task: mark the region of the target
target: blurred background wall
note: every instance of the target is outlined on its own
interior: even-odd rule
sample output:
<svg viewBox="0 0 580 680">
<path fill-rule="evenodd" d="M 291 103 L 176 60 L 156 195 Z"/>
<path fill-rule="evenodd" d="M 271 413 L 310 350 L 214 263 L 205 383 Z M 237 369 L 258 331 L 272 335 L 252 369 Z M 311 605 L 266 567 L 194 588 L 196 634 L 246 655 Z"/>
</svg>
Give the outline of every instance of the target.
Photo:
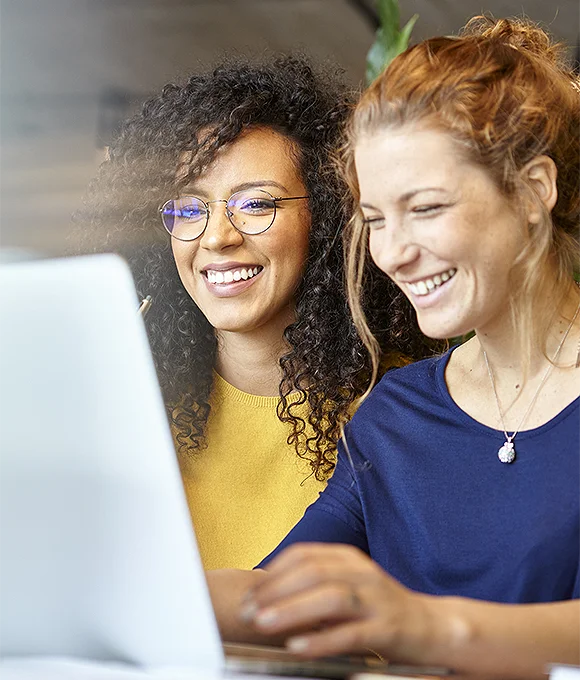
<svg viewBox="0 0 580 680">
<path fill-rule="evenodd" d="M 330 59 L 345 70 L 348 79 L 355 87 L 363 80 L 366 53 L 373 41 L 376 22 L 375 0 L 0 0 L 0 39 L 1 61 L 0 95 L 1 155 L 0 245 L 5 248 L 20 247 L 48 255 L 64 253 L 69 246 L 70 216 L 102 157 L 102 149 L 120 120 L 136 109 L 148 95 L 157 92 L 166 82 L 185 79 L 189 73 L 209 66 L 225 52 L 255 53 L 266 49 L 282 51 L 299 48 L 320 59 Z M 580 5 L 576 0 L 407 0 L 400 0 L 402 24 L 415 13 L 420 14 L 412 36 L 412 43 L 435 34 L 455 33 L 471 15 L 487 10 L 497 16 L 526 15 L 545 24 L 557 38 L 568 43 L 572 55 L 576 54 L 580 27 Z"/>
</svg>

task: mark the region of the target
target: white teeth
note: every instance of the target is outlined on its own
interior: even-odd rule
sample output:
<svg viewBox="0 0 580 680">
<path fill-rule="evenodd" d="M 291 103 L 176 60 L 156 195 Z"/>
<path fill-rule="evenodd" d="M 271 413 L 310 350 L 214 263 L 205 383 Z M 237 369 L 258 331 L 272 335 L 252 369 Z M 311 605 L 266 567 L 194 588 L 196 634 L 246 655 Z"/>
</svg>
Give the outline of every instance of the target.
<svg viewBox="0 0 580 680">
<path fill-rule="evenodd" d="M 259 273 L 260 269 L 258 266 L 251 268 L 244 268 L 233 270 L 222 271 L 206 270 L 207 282 L 221 284 L 228 284 L 233 282 L 237 282 L 241 280 L 247 280 L 252 278 Z"/>
<path fill-rule="evenodd" d="M 425 295 L 434 290 L 454 276 L 457 270 L 453 268 L 440 274 L 436 275 L 431 278 L 427 278 L 417 282 L 407 284 L 412 293 L 419 296 Z"/>
</svg>

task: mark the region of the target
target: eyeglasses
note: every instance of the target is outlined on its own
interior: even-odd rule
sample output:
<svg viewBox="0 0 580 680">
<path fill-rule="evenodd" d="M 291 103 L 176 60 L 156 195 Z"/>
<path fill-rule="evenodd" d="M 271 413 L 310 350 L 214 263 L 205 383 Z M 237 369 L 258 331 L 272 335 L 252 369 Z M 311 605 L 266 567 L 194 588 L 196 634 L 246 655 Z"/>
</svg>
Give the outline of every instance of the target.
<svg viewBox="0 0 580 680">
<path fill-rule="evenodd" d="M 251 189 L 237 192 L 231 195 L 229 199 L 220 199 L 206 202 L 196 197 L 186 196 L 169 200 L 160 208 L 161 218 L 166 231 L 173 237 L 181 241 L 192 241 L 200 237 L 204 232 L 209 222 L 210 210 L 209 206 L 214 203 L 226 203 L 225 212 L 232 226 L 241 233 L 249 235 L 261 234 L 270 228 L 276 218 L 277 202 L 310 198 L 306 196 L 284 197 L 275 197 L 265 190 L 257 189 Z"/>
</svg>

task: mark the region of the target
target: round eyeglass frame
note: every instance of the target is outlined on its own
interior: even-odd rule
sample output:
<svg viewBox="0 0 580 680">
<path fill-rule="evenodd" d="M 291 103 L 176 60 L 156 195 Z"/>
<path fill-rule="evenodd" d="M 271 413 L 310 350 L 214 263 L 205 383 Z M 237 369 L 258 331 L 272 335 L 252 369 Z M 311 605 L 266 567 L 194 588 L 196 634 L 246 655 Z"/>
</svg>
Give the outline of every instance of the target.
<svg viewBox="0 0 580 680">
<path fill-rule="evenodd" d="M 176 235 L 167 227 L 164 217 L 164 211 L 167 205 L 178 199 L 169 199 L 159 208 L 159 212 L 164 229 L 171 237 L 184 242 L 191 242 L 201 237 L 206 230 L 209 223 L 210 213 L 210 205 L 214 203 L 226 203 L 226 208 L 225 212 L 231 225 L 240 233 L 246 235 L 258 235 L 266 232 L 271 227 L 275 220 L 277 212 L 277 202 L 293 200 L 308 199 L 310 195 L 286 197 L 275 197 L 269 192 L 263 189 L 256 189 L 255 191 L 266 195 L 274 203 L 274 209 L 271 220 L 267 227 L 258 231 L 247 232 L 236 225 L 233 219 L 233 213 L 229 210 L 228 206 L 233 197 L 239 194 L 245 193 L 249 190 L 243 190 L 235 192 L 227 199 L 216 199 L 211 201 L 207 201 L 195 196 L 185 196 L 179 198 L 193 198 L 204 206 L 206 210 L 205 223 L 199 234 L 190 238 L 182 238 Z"/>
</svg>

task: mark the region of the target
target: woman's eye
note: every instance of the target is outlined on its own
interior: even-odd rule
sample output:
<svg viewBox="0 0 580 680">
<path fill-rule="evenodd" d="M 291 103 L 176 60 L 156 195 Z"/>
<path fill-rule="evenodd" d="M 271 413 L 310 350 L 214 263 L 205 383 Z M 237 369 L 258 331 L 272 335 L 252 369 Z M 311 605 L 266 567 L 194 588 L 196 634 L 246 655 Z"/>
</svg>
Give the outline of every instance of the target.
<svg viewBox="0 0 580 680">
<path fill-rule="evenodd" d="M 445 206 L 442 204 L 427 204 L 425 205 L 420 205 L 412 208 L 412 212 L 418 214 L 426 214 L 435 213 Z"/>
<path fill-rule="evenodd" d="M 381 216 L 374 217 L 367 217 L 363 218 L 363 224 L 367 227 L 372 230 L 383 228 L 385 224 L 385 219 Z"/>
<path fill-rule="evenodd" d="M 170 202 L 163 208 L 163 214 L 182 221 L 194 222 L 205 218 L 207 213 L 205 206 L 200 202 L 193 199 L 187 199 L 183 200 Z"/>
<path fill-rule="evenodd" d="M 273 210 L 274 208 L 272 201 L 257 198 L 255 199 L 251 199 L 246 201 L 240 206 L 240 210 L 247 213 L 256 213 L 269 212 Z"/>
<path fill-rule="evenodd" d="M 187 219 L 195 219 L 200 218 L 205 211 L 203 211 L 196 207 L 192 206 L 186 206 L 176 211 L 176 216 L 181 217 Z"/>
</svg>

